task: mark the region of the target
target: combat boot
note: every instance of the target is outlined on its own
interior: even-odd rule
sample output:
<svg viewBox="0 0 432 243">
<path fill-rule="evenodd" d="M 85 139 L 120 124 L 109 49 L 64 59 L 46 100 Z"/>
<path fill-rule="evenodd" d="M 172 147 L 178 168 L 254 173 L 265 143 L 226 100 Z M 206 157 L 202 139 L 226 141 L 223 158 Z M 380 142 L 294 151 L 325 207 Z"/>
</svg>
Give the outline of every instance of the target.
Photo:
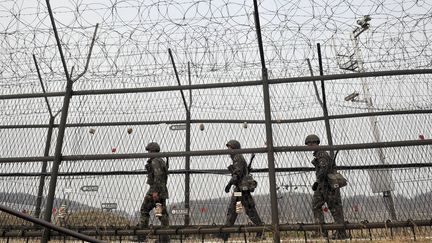
<svg viewBox="0 0 432 243">
<path fill-rule="evenodd" d="M 170 241 L 170 236 L 168 235 L 163 235 L 161 238 L 161 242 L 164 243 L 169 243 Z"/>
<path fill-rule="evenodd" d="M 216 236 L 216 237 L 221 239 L 225 242 L 227 242 L 229 237 L 229 233 L 220 233 L 214 236 Z"/>
<path fill-rule="evenodd" d="M 335 240 L 342 240 L 347 239 L 349 238 L 344 230 L 340 231 L 336 231 L 336 232 L 337 233 L 333 234 L 332 239 Z"/>
<path fill-rule="evenodd" d="M 147 237 L 144 235 L 139 235 L 137 236 L 136 237 L 136 242 L 142 242 L 140 243 L 147 242 Z"/>
<path fill-rule="evenodd" d="M 251 239 L 250 242 L 257 242 L 261 241 L 266 240 L 266 239 L 265 235 L 261 232 L 257 232 L 254 238 Z"/>
<path fill-rule="evenodd" d="M 328 231 L 326 230 L 322 230 L 324 231 L 316 231 L 311 234 L 311 238 L 328 238 Z"/>
<path fill-rule="evenodd" d="M 162 235 L 164 236 L 160 236 L 158 240 L 155 241 L 155 243 L 169 243 L 170 241 L 170 237 L 165 235 L 166 236 Z"/>
</svg>

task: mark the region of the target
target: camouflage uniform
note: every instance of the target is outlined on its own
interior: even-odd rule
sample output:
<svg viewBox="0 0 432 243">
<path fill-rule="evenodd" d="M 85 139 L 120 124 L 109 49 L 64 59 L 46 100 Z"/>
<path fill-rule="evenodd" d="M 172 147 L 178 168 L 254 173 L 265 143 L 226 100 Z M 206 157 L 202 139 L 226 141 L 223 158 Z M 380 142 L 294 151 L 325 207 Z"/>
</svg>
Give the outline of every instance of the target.
<svg viewBox="0 0 432 243">
<path fill-rule="evenodd" d="M 324 217 L 322 210 L 322 206 L 326 203 L 331 212 L 335 222 L 339 224 L 344 224 L 344 219 L 343 210 L 340 192 L 340 188 L 333 189 L 331 188 L 327 178 L 327 175 L 335 170 L 335 164 L 328 153 L 324 151 L 315 151 L 313 154 L 315 158 L 312 160 L 312 164 L 315 166 L 316 176 L 316 181 L 314 185 L 314 191 L 312 203 L 312 207 L 314 216 L 315 223 L 320 224 L 325 224 Z M 338 230 L 334 238 L 346 238 L 346 234 L 345 230 Z M 325 236 L 328 232 L 323 232 Z"/>
<path fill-rule="evenodd" d="M 141 215 L 140 220 L 140 228 L 147 228 L 149 224 L 149 220 L 150 216 L 149 213 L 152 209 L 156 207 L 156 203 L 162 203 L 162 215 L 159 219 L 162 225 L 166 227 L 169 226 L 169 217 L 167 212 L 166 201 L 168 197 L 167 183 L 168 175 L 168 170 L 167 165 L 163 159 L 157 157 L 148 159 L 145 167 L 148 173 L 147 176 L 147 183 L 150 187 L 145 196 L 140 211 Z M 160 150 L 158 143 L 150 143 L 146 148 L 147 151 L 152 152 L 159 152 Z M 161 242 L 169 242 L 169 236 L 160 236 Z M 145 237 L 142 236 L 138 237 L 140 241 L 144 241 Z M 154 193 L 157 193 L 157 198 L 153 197 Z"/>
<path fill-rule="evenodd" d="M 256 225 L 263 225 L 263 223 L 259 216 L 255 206 L 255 203 L 253 199 L 250 191 L 240 191 L 239 184 L 248 172 L 247 162 L 242 154 L 232 154 L 230 156 L 233 162 L 229 169 L 232 175 L 230 180 L 225 189 L 225 192 L 228 193 L 232 185 L 234 185 L 234 192 L 241 192 L 242 196 L 240 197 L 236 197 L 232 195 L 228 209 L 227 213 L 227 217 L 225 225 L 230 226 L 234 225 L 238 214 L 236 212 L 236 205 L 237 201 L 241 201 L 246 213 L 252 222 Z M 241 147 L 239 142 L 235 140 L 231 140 L 226 144 L 233 149 L 240 149 Z M 222 234 L 222 239 L 227 240 L 230 234 L 226 234 Z M 258 232 L 256 235 L 257 239 L 262 237 L 262 232 Z"/>
</svg>

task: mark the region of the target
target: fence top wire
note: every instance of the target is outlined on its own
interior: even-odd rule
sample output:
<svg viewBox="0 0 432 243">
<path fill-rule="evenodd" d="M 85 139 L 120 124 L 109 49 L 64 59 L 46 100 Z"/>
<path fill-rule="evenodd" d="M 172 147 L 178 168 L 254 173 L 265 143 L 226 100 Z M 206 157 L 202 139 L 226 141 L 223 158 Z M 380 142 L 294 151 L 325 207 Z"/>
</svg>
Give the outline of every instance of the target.
<svg viewBox="0 0 432 243">
<path fill-rule="evenodd" d="M 190 62 L 193 84 L 236 82 L 260 79 L 261 73 L 253 15 L 252 2 L 233 0 L 220 2 L 168 1 L 145 2 L 130 0 L 113 3 L 99 0 L 83 1 L 74 0 L 52 2 L 53 8 L 69 68 L 74 67 L 73 76 L 81 72 L 84 68 L 95 24 L 100 24 L 89 70 L 75 85 L 75 90 L 145 87 L 175 85 L 175 77 L 168 53 L 168 48 L 172 48 L 182 84 L 188 83 L 187 63 Z M 365 70 L 376 71 L 402 69 L 431 68 L 431 4 L 426 1 L 368 1 L 360 3 L 345 1 L 291 2 L 272 0 L 259 3 L 261 26 L 266 60 L 270 78 L 310 76 L 307 59 L 316 64 L 316 42 L 322 42 L 325 73 L 341 73 L 339 59 L 353 54 L 351 34 L 359 26 L 357 21 L 366 15 L 371 16 L 370 27 L 358 38 Z M 0 86 L 2 94 L 25 93 L 37 93 L 41 90 L 31 55 L 36 54 L 48 92 L 63 91 L 65 82 L 45 3 L 41 0 L 30 2 L 21 0 L 1 2 L 0 8 L 1 60 Z M 213 90 L 199 93 L 207 98 L 236 95 Z M 158 97 L 165 103 L 177 103 L 181 107 L 178 94 Z M 249 92 L 250 98 L 261 98 L 260 92 Z M 212 107 L 203 100 L 197 99 L 196 105 Z M 313 65 L 313 72 L 317 73 L 317 65 Z"/>
<path fill-rule="evenodd" d="M 110 3 L 99 0 L 83 1 L 72 0 L 52 3 L 69 66 L 74 66 L 77 74 L 84 66 L 95 23 L 101 23 L 90 69 L 86 79 L 75 87 L 81 89 L 100 87 L 133 87 L 147 85 L 165 85 L 173 82 L 173 72 L 168 54 L 168 48 L 172 48 L 177 62 L 183 67 L 179 74 L 185 75 L 185 63 L 191 62 L 193 74 L 199 78 L 195 82 L 202 83 L 260 78 L 260 71 L 252 4 L 246 1 L 233 0 L 220 2 L 168 1 L 146 3 L 134 0 Z M 260 3 L 261 26 L 266 56 L 271 76 L 278 77 L 309 75 L 306 58 L 315 59 L 315 42 L 321 42 L 328 46 L 326 53 L 330 72 L 334 71 L 337 65 L 331 61 L 336 55 L 348 57 L 351 43 L 350 34 L 358 25 L 356 21 L 366 15 L 371 16 L 370 29 L 362 35 L 361 47 L 368 70 L 420 68 L 430 67 L 430 18 L 431 4 L 424 1 L 370 1 L 359 3 L 348 1 L 290 2 L 273 0 Z M 39 89 L 31 54 L 35 54 L 40 62 L 43 73 L 50 81 L 49 90 L 62 90 L 64 84 L 49 21 L 45 1 L 31 1 L 4 1 L 1 6 L 2 62 L 4 81 L 0 84 L 5 88 L 29 92 Z"/>
</svg>

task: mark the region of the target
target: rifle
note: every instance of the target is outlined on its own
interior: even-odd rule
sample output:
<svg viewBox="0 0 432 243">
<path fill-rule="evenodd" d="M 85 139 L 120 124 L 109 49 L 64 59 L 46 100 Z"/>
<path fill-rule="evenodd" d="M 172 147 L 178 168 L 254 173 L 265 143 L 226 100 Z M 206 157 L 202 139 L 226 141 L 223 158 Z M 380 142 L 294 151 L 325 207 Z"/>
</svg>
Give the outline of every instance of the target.
<svg viewBox="0 0 432 243">
<path fill-rule="evenodd" d="M 340 150 L 337 150 L 333 158 L 333 165 L 335 168 L 336 164 L 336 158 Z"/>
<path fill-rule="evenodd" d="M 255 157 L 255 155 L 256 154 L 252 153 L 249 163 L 247 166 L 247 173 L 249 174 L 252 168 L 252 163 Z M 233 165 L 229 165 L 228 168 L 228 169 L 232 174 L 233 172 Z"/>
<path fill-rule="evenodd" d="M 338 154 L 340 151 L 341 150 L 337 150 L 334 156 L 334 159 L 335 161 Z"/>
<path fill-rule="evenodd" d="M 249 163 L 247 169 L 248 167 L 248 172 L 249 174 L 252 168 L 252 163 L 255 157 L 255 153 L 252 153 L 251 156 Z"/>
</svg>

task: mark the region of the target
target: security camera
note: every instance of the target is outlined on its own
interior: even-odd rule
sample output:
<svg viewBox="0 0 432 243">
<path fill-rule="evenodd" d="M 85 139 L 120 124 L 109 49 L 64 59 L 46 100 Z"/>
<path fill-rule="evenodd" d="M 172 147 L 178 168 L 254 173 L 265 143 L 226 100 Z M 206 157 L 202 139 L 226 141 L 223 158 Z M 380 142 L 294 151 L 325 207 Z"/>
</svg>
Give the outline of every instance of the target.
<svg viewBox="0 0 432 243">
<path fill-rule="evenodd" d="M 369 22 L 371 19 L 372 18 L 368 15 L 365 15 L 363 18 L 365 22 Z"/>
<path fill-rule="evenodd" d="M 365 15 L 362 19 L 357 20 L 357 24 L 363 28 L 364 29 L 368 29 L 370 25 L 368 22 L 372 19 L 371 18 L 369 15 Z"/>
<path fill-rule="evenodd" d="M 346 102 L 347 101 L 353 101 L 351 102 L 355 101 L 355 100 L 359 95 L 359 93 L 357 92 L 353 92 L 353 93 L 349 95 L 344 98 Z"/>
<path fill-rule="evenodd" d="M 369 23 L 368 23 L 363 20 L 357 20 L 357 24 L 364 29 L 368 29 L 369 27 Z"/>
</svg>

